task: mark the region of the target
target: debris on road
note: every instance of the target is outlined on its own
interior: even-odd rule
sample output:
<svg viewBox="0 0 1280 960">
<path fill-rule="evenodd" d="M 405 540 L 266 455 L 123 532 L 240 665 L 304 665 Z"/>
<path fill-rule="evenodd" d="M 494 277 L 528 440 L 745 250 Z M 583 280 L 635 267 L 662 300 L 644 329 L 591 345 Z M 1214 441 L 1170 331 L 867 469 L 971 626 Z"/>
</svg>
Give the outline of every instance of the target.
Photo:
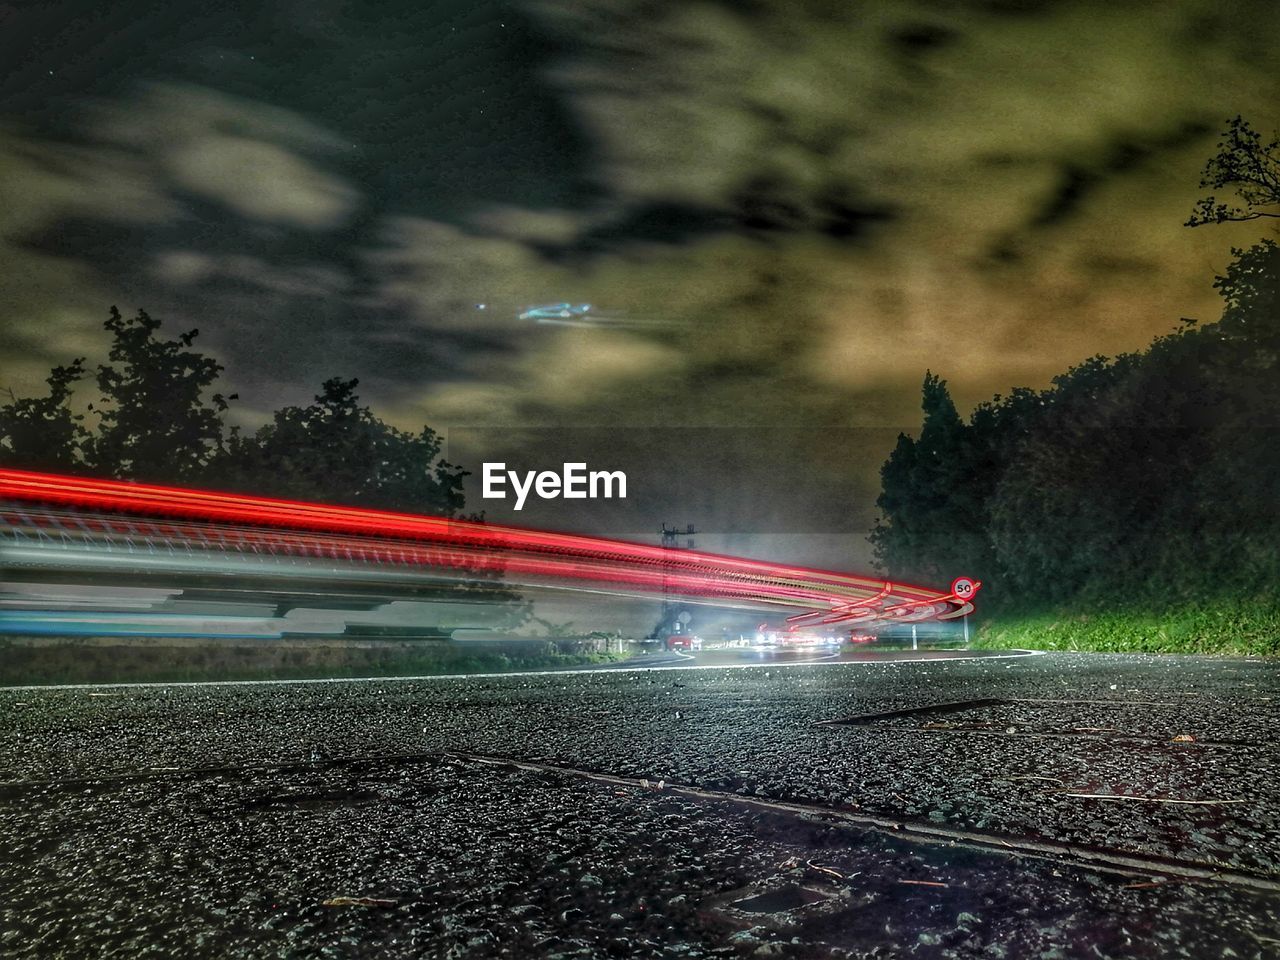
<svg viewBox="0 0 1280 960">
<path fill-rule="evenodd" d="M 325 907 L 344 907 L 351 906 L 387 908 L 397 906 L 399 901 L 388 899 L 365 897 L 351 897 L 341 896 L 323 900 L 321 905 Z"/>
<path fill-rule="evenodd" d="M 842 880 L 844 879 L 844 875 L 833 869 L 822 864 L 816 863 L 812 860 L 806 860 L 806 866 L 811 870 Z"/>
</svg>

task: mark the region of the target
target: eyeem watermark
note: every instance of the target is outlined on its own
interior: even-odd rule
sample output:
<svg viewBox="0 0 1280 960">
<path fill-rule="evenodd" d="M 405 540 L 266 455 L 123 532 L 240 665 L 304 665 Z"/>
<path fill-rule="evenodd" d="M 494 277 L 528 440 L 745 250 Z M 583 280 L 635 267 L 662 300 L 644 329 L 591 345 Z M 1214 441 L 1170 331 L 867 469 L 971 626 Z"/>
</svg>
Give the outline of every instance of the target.
<svg viewBox="0 0 1280 960">
<path fill-rule="evenodd" d="M 483 481 L 482 498 L 487 499 L 506 499 L 508 481 L 515 495 L 514 510 L 521 511 L 531 491 L 542 499 L 597 499 L 626 498 L 626 475 L 621 471 L 588 471 L 584 462 L 564 463 L 562 472 L 546 471 L 527 471 L 522 475 L 513 470 L 507 470 L 505 462 L 484 462 L 483 467 Z"/>
</svg>

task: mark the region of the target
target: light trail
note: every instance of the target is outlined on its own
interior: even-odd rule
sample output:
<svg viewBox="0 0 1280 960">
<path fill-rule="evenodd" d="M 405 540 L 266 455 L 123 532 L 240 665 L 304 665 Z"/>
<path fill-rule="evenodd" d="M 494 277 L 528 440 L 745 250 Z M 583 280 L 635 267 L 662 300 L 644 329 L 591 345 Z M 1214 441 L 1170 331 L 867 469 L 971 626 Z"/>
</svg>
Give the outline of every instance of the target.
<svg viewBox="0 0 1280 960">
<path fill-rule="evenodd" d="M 162 571 L 166 564 L 189 565 L 220 556 L 274 557 L 321 564 L 334 561 L 355 571 L 372 566 L 416 575 L 429 571 L 462 580 L 481 574 L 500 575 L 505 582 L 528 586 L 561 586 L 687 598 L 692 601 L 805 611 L 791 618 L 795 625 L 877 621 L 909 622 L 965 616 L 973 610 L 969 597 L 977 585 L 962 579 L 969 595 L 892 582 L 880 578 L 610 539 L 437 517 L 174 487 L 0 469 L 0 515 L 7 538 L 0 546 L 32 566 L 61 549 L 82 559 L 89 548 L 100 551 L 94 567 L 121 563 L 138 541 L 150 548 L 136 560 L 140 566 Z"/>
</svg>

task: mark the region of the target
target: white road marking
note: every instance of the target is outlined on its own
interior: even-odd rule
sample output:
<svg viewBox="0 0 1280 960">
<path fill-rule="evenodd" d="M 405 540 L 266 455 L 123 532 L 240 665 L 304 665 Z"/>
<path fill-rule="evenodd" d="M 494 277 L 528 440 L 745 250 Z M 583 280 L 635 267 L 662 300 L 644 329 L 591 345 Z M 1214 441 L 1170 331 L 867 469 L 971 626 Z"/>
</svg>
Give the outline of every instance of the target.
<svg viewBox="0 0 1280 960">
<path fill-rule="evenodd" d="M 877 666 L 910 663 L 945 663 L 984 660 L 1015 659 L 1043 655 L 1046 651 L 1016 649 L 1002 654 L 973 654 L 950 657 L 924 657 L 878 660 L 853 660 L 849 661 L 823 660 L 718 664 L 633 666 L 608 668 L 571 668 L 567 669 L 410 676 L 377 676 L 334 678 L 213 681 L 81 683 L 77 684 L 0 686 L 0 692 L 19 691 L 85 690 L 133 688 L 180 688 L 193 687 L 301 685 L 380 682 L 384 683 L 579 675 L 637 673 L 676 670 L 772 669 L 802 666 Z M 686 660 L 697 660 L 691 656 L 681 654 Z"/>
</svg>

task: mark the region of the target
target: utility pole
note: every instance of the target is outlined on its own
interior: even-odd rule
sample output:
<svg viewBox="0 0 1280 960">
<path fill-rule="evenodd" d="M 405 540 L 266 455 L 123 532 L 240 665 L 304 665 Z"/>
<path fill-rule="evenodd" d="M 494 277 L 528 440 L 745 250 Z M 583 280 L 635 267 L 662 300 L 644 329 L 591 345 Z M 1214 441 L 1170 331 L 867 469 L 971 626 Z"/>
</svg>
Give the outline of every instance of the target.
<svg viewBox="0 0 1280 960">
<path fill-rule="evenodd" d="M 667 575 L 666 565 L 664 563 L 663 578 L 663 602 L 661 623 L 658 631 L 659 635 L 665 630 L 668 634 L 683 632 L 689 618 L 687 611 L 677 614 L 675 610 L 676 604 L 671 598 L 671 590 Z M 674 526 L 669 527 L 664 523 L 660 531 L 662 547 L 668 550 L 692 549 L 694 545 L 694 536 L 697 532 L 693 525 L 688 523 L 683 531 Z M 686 538 L 683 547 L 680 542 L 682 537 Z"/>
<path fill-rule="evenodd" d="M 692 549 L 694 545 L 693 537 L 697 532 L 691 523 L 682 531 L 675 527 L 669 527 L 664 523 L 661 530 L 662 546 L 669 549 Z M 681 536 L 689 537 L 684 546 L 680 547 L 679 540 Z"/>
</svg>

